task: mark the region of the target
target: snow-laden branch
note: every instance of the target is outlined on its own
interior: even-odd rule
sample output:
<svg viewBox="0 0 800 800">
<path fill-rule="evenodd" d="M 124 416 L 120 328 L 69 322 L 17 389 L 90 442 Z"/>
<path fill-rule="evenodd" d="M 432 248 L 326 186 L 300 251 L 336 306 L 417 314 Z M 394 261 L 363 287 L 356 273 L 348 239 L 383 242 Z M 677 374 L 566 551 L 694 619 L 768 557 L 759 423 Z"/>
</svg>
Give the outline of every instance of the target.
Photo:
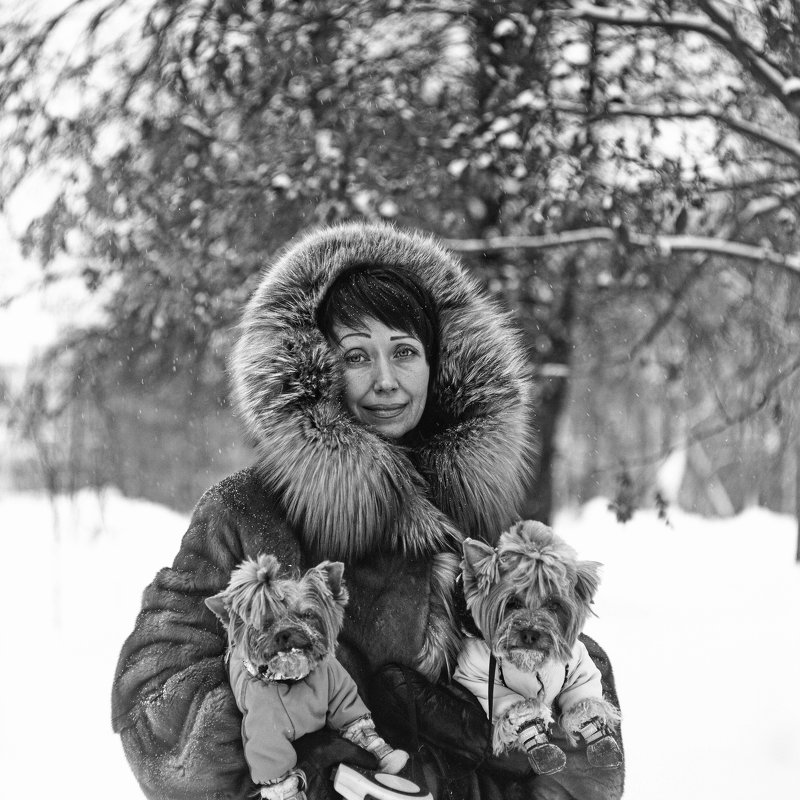
<svg viewBox="0 0 800 800">
<path fill-rule="evenodd" d="M 611 7 L 596 6 L 589 2 L 577 2 L 569 9 L 557 12 L 560 16 L 619 27 L 648 28 L 670 31 L 689 31 L 701 34 L 721 45 L 738 61 L 772 94 L 786 106 L 793 105 L 794 98 L 786 95 L 787 82 L 792 76 L 787 75 L 766 55 L 756 50 L 741 37 L 727 18 L 709 3 L 700 3 L 708 16 L 680 13 L 662 14 Z"/>
<path fill-rule="evenodd" d="M 698 4 L 713 22 L 724 30 L 728 36 L 730 42 L 725 46 L 729 53 L 747 70 L 776 98 L 793 114 L 797 115 L 799 109 L 798 104 L 796 77 L 783 71 L 763 54 L 757 51 L 742 37 L 729 17 L 712 2 L 705 0 L 698 0 Z"/>
<path fill-rule="evenodd" d="M 696 105 L 663 106 L 651 107 L 612 103 L 600 111 L 594 110 L 590 111 L 584 106 L 578 103 L 554 102 L 553 109 L 560 111 L 588 117 L 595 120 L 616 117 L 635 117 L 666 120 L 675 119 L 712 119 L 750 138 L 769 144 L 796 159 L 800 160 L 800 140 L 784 136 L 772 130 L 729 114 L 718 108 Z"/>
<path fill-rule="evenodd" d="M 626 230 L 623 236 L 619 230 L 609 227 L 593 227 L 536 236 L 500 236 L 481 239 L 445 239 L 444 244 L 453 251 L 463 253 L 489 253 L 507 250 L 542 250 L 593 243 L 614 243 L 636 248 L 653 249 L 663 257 L 674 253 L 704 253 L 769 264 L 800 275 L 800 254 L 787 254 L 779 252 L 766 245 L 756 245 L 712 237 L 693 235 L 650 235 Z"/>
<path fill-rule="evenodd" d="M 764 127 L 725 113 L 720 109 L 699 107 L 678 109 L 666 113 L 667 118 L 697 119 L 702 118 L 713 119 L 738 132 L 771 145 L 786 153 L 796 159 L 800 159 L 800 141 L 779 134 Z M 607 116 L 637 116 L 664 117 L 664 109 L 660 115 L 657 110 L 623 106 L 616 108 L 612 106 L 607 112 Z"/>
<path fill-rule="evenodd" d="M 568 9 L 550 12 L 563 18 L 576 19 L 619 27 L 648 28 L 659 28 L 670 31 L 690 31 L 700 33 L 721 43 L 727 45 L 730 38 L 722 26 L 711 23 L 706 16 L 686 13 L 657 14 L 647 11 L 639 11 L 614 6 L 608 7 L 597 6 L 589 2 L 576 2 Z"/>
</svg>

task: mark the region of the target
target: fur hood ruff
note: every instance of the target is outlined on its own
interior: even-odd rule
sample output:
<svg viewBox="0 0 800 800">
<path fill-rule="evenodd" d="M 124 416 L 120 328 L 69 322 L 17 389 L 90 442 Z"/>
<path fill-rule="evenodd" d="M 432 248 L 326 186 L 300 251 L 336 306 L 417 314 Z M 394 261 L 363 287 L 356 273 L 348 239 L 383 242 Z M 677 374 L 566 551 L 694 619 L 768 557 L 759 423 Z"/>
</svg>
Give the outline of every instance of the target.
<svg viewBox="0 0 800 800">
<path fill-rule="evenodd" d="M 231 367 L 235 401 L 241 418 L 257 447 L 259 469 L 268 486 L 281 494 L 290 521 L 312 553 L 332 559 L 355 560 L 377 550 L 393 551 L 419 557 L 458 551 L 464 535 L 492 541 L 516 518 L 532 447 L 529 423 L 527 368 L 524 352 L 507 315 L 497 309 L 455 257 L 429 237 L 380 224 L 350 223 L 310 233 L 292 245 L 266 270 L 245 312 Z M 340 401 L 343 382 L 341 362 L 315 324 L 315 313 L 329 285 L 345 267 L 366 263 L 407 268 L 429 289 L 438 307 L 441 340 L 440 361 L 431 400 L 446 423 L 433 437 L 414 449 L 381 438 L 351 418 Z"/>
</svg>

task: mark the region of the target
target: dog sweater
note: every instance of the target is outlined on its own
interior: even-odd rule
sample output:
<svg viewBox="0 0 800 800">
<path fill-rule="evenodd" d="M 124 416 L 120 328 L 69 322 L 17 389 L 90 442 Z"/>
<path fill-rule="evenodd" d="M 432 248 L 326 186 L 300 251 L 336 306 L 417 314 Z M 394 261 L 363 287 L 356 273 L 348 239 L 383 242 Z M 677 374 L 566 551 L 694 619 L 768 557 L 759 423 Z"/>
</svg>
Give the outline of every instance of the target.
<svg viewBox="0 0 800 800">
<path fill-rule="evenodd" d="M 296 766 L 297 758 L 292 742 L 307 733 L 319 730 L 327 725 L 339 731 L 370 712 L 359 696 L 355 683 L 341 664 L 332 656 L 325 657 L 305 679 L 293 682 L 268 682 L 253 676 L 245 668 L 241 652 L 238 647 L 231 655 L 229 666 L 231 685 L 239 708 L 243 715 L 242 734 L 245 755 L 254 783 L 262 784 L 274 781 Z"/>
<path fill-rule="evenodd" d="M 509 707 L 521 700 L 535 698 L 551 708 L 555 700 L 562 712 L 581 700 L 589 698 L 602 698 L 601 675 L 582 642 L 578 639 L 567 662 L 548 660 L 533 672 L 524 672 L 508 662 L 499 662 L 495 680 L 492 715 L 493 723 L 507 711 Z M 467 638 L 463 644 L 453 678 L 475 695 L 488 715 L 489 647 L 483 639 Z"/>
</svg>

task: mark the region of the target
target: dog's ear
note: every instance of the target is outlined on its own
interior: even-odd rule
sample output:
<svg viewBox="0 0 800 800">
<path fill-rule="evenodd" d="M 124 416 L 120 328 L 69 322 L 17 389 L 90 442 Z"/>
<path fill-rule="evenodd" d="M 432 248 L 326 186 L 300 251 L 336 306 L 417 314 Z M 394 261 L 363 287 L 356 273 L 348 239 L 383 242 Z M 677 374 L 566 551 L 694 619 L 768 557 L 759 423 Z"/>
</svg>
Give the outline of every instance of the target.
<svg viewBox="0 0 800 800">
<path fill-rule="evenodd" d="M 592 602 L 600 583 L 600 570 L 602 566 L 599 562 L 591 561 L 578 561 L 576 567 L 576 577 L 575 592 L 578 599 L 588 605 Z"/>
<path fill-rule="evenodd" d="M 484 542 L 470 538 L 466 538 L 463 542 L 463 552 L 465 565 L 469 567 L 474 573 L 480 572 L 485 568 L 486 560 L 494 557 L 495 551 L 492 547 Z"/>
<path fill-rule="evenodd" d="M 205 604 L 218 618 L 226 628 L 230 625 L 230 615 L 224 601 L 225 593 L 224 591 L 205 599 Z"/>
<path fill-rule="evenodd" d="M 496 551 L 489 545 L 478 540 L 468 538 L 463 541 L 463 556 L 462 567 L 464 574 L 465 586 L 473 580 L 477 582 L 480 589 L 486 591 L 488 587 L 497 577 L 497 562 Z"/>
<path fill-rule="evenodd" d="M 320 574 L 322 578 L 328 586 L 334 599 L 342 605 L 346 605 L 348 598 L 348 594 L 343 579 L 344 564 L 340 562 L 323 561 L 315 568 Z"/>
</svg>

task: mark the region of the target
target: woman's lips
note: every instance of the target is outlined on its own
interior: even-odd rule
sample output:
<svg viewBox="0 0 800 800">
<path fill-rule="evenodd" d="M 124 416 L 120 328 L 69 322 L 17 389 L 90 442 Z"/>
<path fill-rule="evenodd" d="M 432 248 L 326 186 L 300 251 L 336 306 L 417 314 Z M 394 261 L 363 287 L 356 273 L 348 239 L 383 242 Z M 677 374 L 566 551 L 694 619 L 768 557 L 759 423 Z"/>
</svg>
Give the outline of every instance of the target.
<svg viewBox="0 0 800 800">
<path fill-rule="evenodd" d="M 400 415 L 406 409 L 406 404 L 391 404 L 393 405 L 371 406 L 364 406 L 364 408 L 371 416 L 383 419 L 389 419 Z"/>
</svg>

